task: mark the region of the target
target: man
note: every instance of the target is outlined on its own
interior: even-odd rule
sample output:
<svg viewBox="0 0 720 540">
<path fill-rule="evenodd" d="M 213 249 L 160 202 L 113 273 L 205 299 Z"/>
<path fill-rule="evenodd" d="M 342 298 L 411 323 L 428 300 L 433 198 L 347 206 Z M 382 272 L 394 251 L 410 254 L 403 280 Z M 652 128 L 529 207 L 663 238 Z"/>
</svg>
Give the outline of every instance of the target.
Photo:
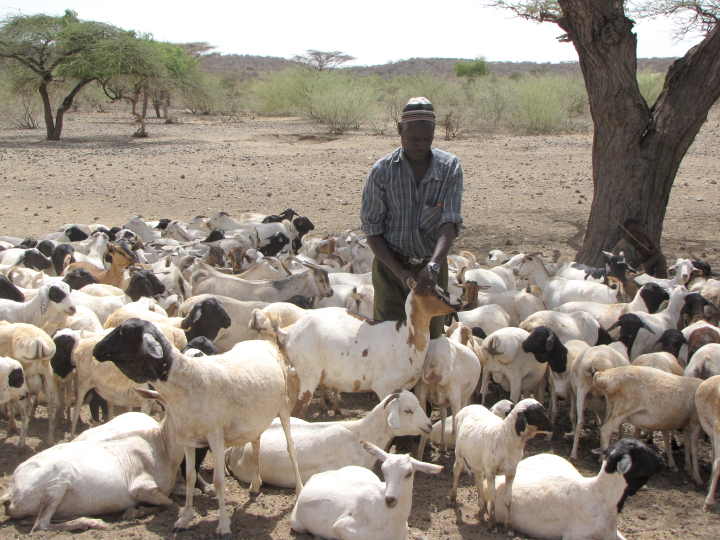
<svg viewBox="0 0 720 540">
<path fill-rule="evenodd" d="M 462 222 L 461 205 L 463 182 L 462 168 L 456 156 L 432 147 L 436 122 L 434 108 L 425 97 L 411 98 L 403 110 L 398 126 L 401 147 L 376 162 L 370 172 L 363 191 L 361 213 L 362 229 L 375 256 L 372 279 L 375 290 L 374 305 L 374 317 L 377 321 L 406 319 L 405 300 L 410 290 L 406 280 L 411 277 L 416 280 L 415 293 L 424 296 L 437 285 L 444 289 L 448 287 L 447 257 Z M 439 337 L 443 334 L 443 317 L 434 317 L 431 322 L 431 339 Z"/>
</svg>

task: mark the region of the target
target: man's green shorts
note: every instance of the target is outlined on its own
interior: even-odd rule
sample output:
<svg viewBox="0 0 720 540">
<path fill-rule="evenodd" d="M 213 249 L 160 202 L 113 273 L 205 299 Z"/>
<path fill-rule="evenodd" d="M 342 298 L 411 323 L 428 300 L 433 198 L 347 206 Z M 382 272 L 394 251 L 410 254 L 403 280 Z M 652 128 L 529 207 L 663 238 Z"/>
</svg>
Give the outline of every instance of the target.
<svg viewBox="0 0 720 540">
<path fill-rule="evenodd" d="M 405 304 L 409 290 L 393 272 L 375 256 L 372 272 L 372 280 L 374 288 L 374 319 L 381 321 L 397 321 L 406 319 Z M 430 338 L 434 339 L 443 335 L 444 327 L 444 316 L 436 316 L 431 319 L 430 330 Z M 446 260 L 440 267 L 437 283 L 445 291 L 448 287 L 448 266 Z M 424 265 L 415 265 L 406 262 L 403 267 L 411 272 L 415 278 L 424 267 Z"/>
</svg>

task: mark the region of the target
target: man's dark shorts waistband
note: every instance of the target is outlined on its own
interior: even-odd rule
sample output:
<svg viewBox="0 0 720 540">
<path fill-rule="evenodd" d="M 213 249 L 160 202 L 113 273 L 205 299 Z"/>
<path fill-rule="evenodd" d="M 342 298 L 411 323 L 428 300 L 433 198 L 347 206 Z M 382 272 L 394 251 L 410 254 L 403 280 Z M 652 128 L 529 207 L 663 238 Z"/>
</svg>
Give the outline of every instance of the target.
<svg viewBox="0 0 720 540">
<path fill-rule="evenodd" d="M 395 259 L 402 264 L 420 265 L 425 266 L 429 263 L 431 259 L 427 258 L 423 259 L 410 257 L 391 250 L 392 253 Z"/>
</svg>

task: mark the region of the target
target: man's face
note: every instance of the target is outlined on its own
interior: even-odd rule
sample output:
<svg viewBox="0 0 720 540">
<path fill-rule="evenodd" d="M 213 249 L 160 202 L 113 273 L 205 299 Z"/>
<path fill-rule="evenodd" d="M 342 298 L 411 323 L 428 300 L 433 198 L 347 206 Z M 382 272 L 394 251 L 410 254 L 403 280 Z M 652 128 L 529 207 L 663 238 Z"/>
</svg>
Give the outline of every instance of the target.
<svg viewBox="0 0 720 540">
<path fill-rule="evenodd" d="M 638 224 L 632 224 L 628 226 L 625 235 L 626 240 L 627 240 L 634 244 L 640 239 L 642 238 L 642 234 L 643 230 L 642 226 Z"/>
<path fill-rule="evenodd" d="M 407 157 L 412 161 L 422 161 L 427 158 L 433 141 L 435 128 L 435 123 L 428 121 L 413 121 L 415 122 L 403 123 L 398 124 L 398 130 L 401 140 L 401 144 Z"/>
</svg>

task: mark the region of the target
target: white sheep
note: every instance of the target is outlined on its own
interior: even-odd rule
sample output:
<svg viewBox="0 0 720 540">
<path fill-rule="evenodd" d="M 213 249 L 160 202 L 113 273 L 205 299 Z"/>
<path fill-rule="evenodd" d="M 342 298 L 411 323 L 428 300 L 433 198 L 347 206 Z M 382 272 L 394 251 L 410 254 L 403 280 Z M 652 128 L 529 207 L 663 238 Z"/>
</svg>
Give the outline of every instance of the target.
<svg viewBox="0 0 720 540">
<path fill-rule="evenodd" d="M 696 408 L 701 425 L 703 429 L 711 439 L 713 454 L 712 452 L 713 459 L 711 481 L 707 496 L 704 505 L 704 510 L 708 511 L 710 507 L 715 504 L 715 493 L 720 475 L 720 376 L 714 376 L 701 383 L 696 392 L 695 396 Z"/>
<path fill-rule="evenodd" d="M 684 371 L 684 376 L 697 378 L 705 380 L 713 376 L 720 375 L 720 344 L 716 343 L 709 343 L 699 348 L 693 355 Z"/>
<path fill-rule="evenodd" d="M 566 460 L 558 456 L 549 454 L 539 454 L 523 460 L 518 464 L 512 484 L 512 510 L 509 517 L 501 503 L 506 496 L 506 478 L 495 477 L 495 499 L 498 520 L 509 520 L 514 531 L 536 538 L 552 540 L 560 539 L 565 540 L 626 540 L 617 530 L 618 516 L 628 496 L 634 495 L 647 481 L 651 475 L 662 471 L 663 461 L 656 452 L 640 442 L 632 439 L 624 439 L 601 451 L 605 458 L 600 471 L 595 477 L 585 478 Z"/>
<path fill-rule="evenodd" d="M 546 326 L 554 331 L 563 344 L 571 340 L 582 340 L 592 346 L 598 344 L 610 344 L 612 339 L 606 330 L 589 313 L 582 311 L 570 313 L 563 313 L 555 311 L 540 311 L 531 315 L 520 324 L 520 328 L 530 332 L 537 327 Z"/>
<path fill-rule="evenodd" d="M 590 301 L 608 304 L 612 304 L 620 302 L 619 290 L 614 290 L 602 284 L 584 281 L 563 279 L 551 277 L 540 258 L 525 255 L 520 265 L 513 270 L 517 276 L 529 279 L 532 285 L 537 285 L 543 292 L 543 299 L 547 309 L 553 309 L 570 301 Z"/>
<path fill-rule="evenodd" d="M 137 519 L 174 504 L 169 497 L 183 456 L 183 448 L 176 442 L 175 427 L 167 417 L 161 424 L 143 413 L 127 413 L 104 425 L 87 431 L 76 441 L 51 447 L 25 461 L 14 470 L 11 487 L 0 500 L 4 504 L 8 515 L 15 519 L 37 515 L 31 533 L 37 530 L 65 531 L 90 528 L 107 529 L 108 525 L 101 520 L 77 516 L 91 516 L 126 511 L 122 519 Z M 52 524 L 51 520 L 69 520 L 58 524 Z"/>
<path fill-rule="evenodd" d="M 296 480 L 296 494 L 303 488 L 297 465 L 297 457 L 290 431 L 286 373 L 284 360 L 277 347 L 265 341 L 256 340 L 241 343 L 225 354 L 195 358 L 186 357 L 175 348 L 152 322 L 132 318 L 112 331 L 93 348 L 93 356 L 100 362 L 112 362 L 129 378 L 137 383 L 152 383 L 158 392 L 139 390 L 140 395 L 160 400 L 173 427 L 177 443 L 185 447 L 187 489 L 186 502 L 181 515 L 172 528 L 172 532 L 179 532 L 187 529 L 193 517 L 193 497 L 196 478 L 194 448 L 208 444 L 214 456 L 224 456 L 226 445 L 242 445 L 252 441 L 253 453 L 259 452 L 260 436 L 279 413 L 285 432 L 288 452 L 293 463 Z M 224 538 L 230 538 L 230 521 L 225 504 L 224 467 L 215 466 L 213 482 L 218 498 L 220 517 L 216 533 Z M 258 494 L 261 481 L 258 467 L 253 475 L 250 491 Z"/>
<path fill-rule="evenodd" d="M 60 314 L 74 315 L 75 311 L 75 305 L 71 298 L 71 291 L 69 286 L 63 282 L 44 284 L 33 299 L 23 303 L 8 300 L 0 299 L 0 320 L 12 323 L 25 323 L 40 327 L 47 321 Z"/>
<path fill-rule="evenodd" d="M 491 374 L 495 381 L 501 384 L 505 390 L 510 392 L 510 400 L 515 403 L 519 401 L 521 392 L 532 390 L 540 402 L 544 401 L 547 364 L 537 362 L 533 354 L 524 352 L 521 345 L 529 336 L 528 332 L 519 328 L 510 327 L 501 329 L 487 336 L 481 347 L 481 352 L 484 359 L 481 386 L 482 402 L 484 403 Z"/>
<path fill-rule="evenodd" d="M 352 465 L 372 469 L 377 458 L 366 452 L 359 441 L 365 440 L 387 450 L 395 436 L 427 434 L 431 427 L 430 421 L 413 394 L 405 390 L 391 394 L 360 419 L 342 422 L 309 422 L 291 417 L 291 428 L 298 455 L 298 466 L 302 481 L 306 482 L 315 474 Z M 263 434 L 259 458 L 261 477 L 264 483 L 289 489 L 295 486 L 294 472 L 287 452 L 285 438 L 277 418 Z M 256 465 L 250 442 L 243 446 L 234 446 L 225 451 L 225 462 L 228 469 L 242 482 L 249 483 Z"/>
<path fill-rule="evenodd" d="M 487 503 L 488 521 L 490 530 L 495 529 L 495 476 L 505 474 L 507 486 L 503 501 L 505 509 L 505 518 L 503 522 L 508 534 L 512 536 L 510 520 L 513 479 L 517 465 L 522 459 L 526 442 L 537 433 L 551 429 L 550 422 L 542 405 L 534 399 L 525 399 L 517 404 L 503 420 L 481 405 L 471 405 L 461 410 L 457 417 L 457 424 L 454 473 L 454 480 L 450 495 L 450 502 L 456 503 L 458 479 L 465 463 L 474 474 L 477 488 L 478 504 L 483 516 Z M 482 487 L 484 477 L 488 477 L 489 497 L 485 498 Z"/>
<path fill-rule="evenodd" d="M 375 474 L 365 468 L 353 466 L 317 474 L 311 478 L 299 496 L 291 515 L 291 529 L 299 533 L 310 533 L 322 538 L 392 540 L 405 540 L 408 535 L 408 518 L 411 512 L 414 471 L 437 475 L 442 470 L 441 466 L 420 462 L 407 455 L 388 454 L 370 443 L 363 441 L 365 449 L 383 462 L 381 469 L 386 482 L 381 482 Z"/>
<path fill-rule="evenodd" d="M 488 335 L 500 329 L 511 326 L 512 320 L 510 316 L 500 305 L 490 304 L 491 305 L 481 306 L 471 310 L 465 311 L 460 311 L 450 316 L 471 328 L 476 327 L 482 328 L 484 332 Z"/>
<path fill-rule="evenodd" d="M 656 278 L 645 273 L 636 275 L 634 278 L 637 283 L 643 285 L 649 282 L 654 282 L 666 289 L 669 290 L 679 285 L 685 285 L 692 276 L 702 274 L 701 270 L 694 268 L 691 260 L 687 259 L 677 259 L 674 265 L 668 268 L 668 274 L 674 276 L 670 279 L 664 279 Z"/>
<path fill-rule="evenodd" d="M 464 309 L 471 310 L 481 306 L 496 305 L 501 306 L 510 317 L 510 322 L 511 326 L 518 326 L 520 322 L 524 320 L 533 313 L 546 309 L 542 300 L 535 296 L 522 291 L 508 291 L 500 293 L 489 294 L 480 291 L 481 287 L 476 283 L 468 281 L 460 286 L 464 289 L 462 299 L 468 303 Z"/>
<path fill-rule="evenodd" d="M 510 400 L 504 399 L 499 401 L 488 410 L 501 419 L 505 419 L 515 405 Z M 444 427 L 444 441 L 448 448 L 454 449 L 455 445 L 455 439 L 452 430 L 453 422 L 452 417 L 447 417 Z M 432 444 L 439 446 L 443 438 L 443 426 L 440 420 L 433 424 L 431 433 L 429 439 Z"/>
<path fill-rule="evenodd" d="M 593 380 L 594 386 L 602 391 L 607 401 L 608 414 L 600 431 L 602 448 L 608 446 L 613 431 L 618 428 L 626 421 L 637 428 L 662 432 L 668 459 L 668 465 L 672 470 L 677 471 L 672 453 L 669 432 L 682 429 L 686 459 L 685 469 L 698 484 L 702 484 L 698 469 L 698 441 L 701 429 L 695 404 L 695 392 L 702 382 L 698 379 L 670 374 L 653 368 L 638 366 L 623 366 L 595 373 Z"/>
</svg>

